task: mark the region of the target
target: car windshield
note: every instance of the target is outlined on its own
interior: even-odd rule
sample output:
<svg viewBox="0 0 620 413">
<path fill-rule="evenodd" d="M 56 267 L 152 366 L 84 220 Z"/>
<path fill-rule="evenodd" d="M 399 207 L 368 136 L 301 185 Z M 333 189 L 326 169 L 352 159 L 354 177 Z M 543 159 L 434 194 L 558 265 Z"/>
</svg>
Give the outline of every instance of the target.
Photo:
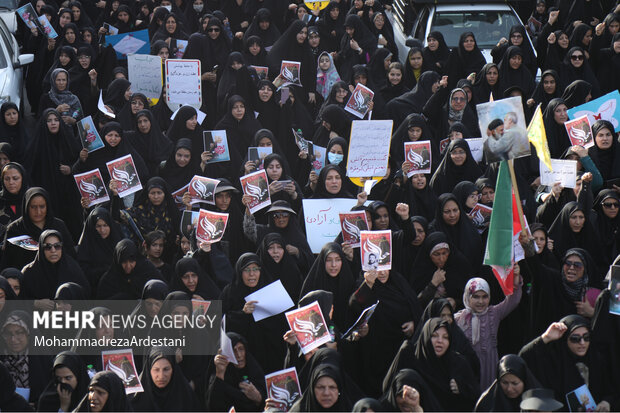
<svg viewBox="0 0 620 413">
<path fill-rule="evenodd" d="M 446 41 L 447 45 L 451 48 L 458 46 L 459 37 L 462 33 L 470 31 L 474 33 L 479 48 L 493 48 L 501 38 L 507 36 L 512 26 L 520 23 L 517 19 L 511 12 L 507 11 L 466 11 L 462 12 L 454 11 L 448 11 L 436 12 L 433 19 L 431 31 L 440 31 L 443 35 Z"/>
<path fill-rule="evenodd" d="M 0 8 L 13 10 L 18 8 L 18 0 L 0 0 Z"/>
</svg>

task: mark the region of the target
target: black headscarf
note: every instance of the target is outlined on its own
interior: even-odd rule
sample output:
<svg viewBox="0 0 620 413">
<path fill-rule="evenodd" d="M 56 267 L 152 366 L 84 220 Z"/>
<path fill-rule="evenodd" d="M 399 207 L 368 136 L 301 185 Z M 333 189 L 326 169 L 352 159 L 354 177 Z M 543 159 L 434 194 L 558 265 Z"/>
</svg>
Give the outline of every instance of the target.
<svg viewBox="0 0 620 413">
<path fill-rule="evenodd" d="M 34 261 L 24 267 L 22 271 L 24 275 L 21 294 L 24 298 L 39 299 L 51 299 L 55 296 L 56 290 L 60 285 L 66 282 L 75 282 L 82 286 L 88 295 L 90 292 L 90 285 L 76 261 L 70 255 L 65 255 L 63 250 L 62 256 L 58 262 L 54 264 L 50 263 L 45 257 L 44 250 L 44 244 L 49 237 L 56 236 L 63 243 L 63 236 L 58 230 L 45 230 L 38 239 L 39 245 L 37 254 Z"/>
<path fill-rule="evenodd" d="M 603 204 L 606 200 L 620 202 L 620 197 L 613 189 L 603 189 L 598 194 L 594 201 L 593 208 L 594 213 L 591 216 L 593 229 L 597 233 L 603 249 L 603 257 L 605 260 L 605 264 L 611 264 L 612 260 L 619 254 L 618 248 L 620 245 L 618 242 L 620 235 L 620 214 L 617 214 L 615 218 L 611 219 L 605 215 Z"/>
<path fill-rule="evenodd" d="M 282 60 L 296 61 L 301 63 L 300 72 L 300 80 L 305 90 L 314 91 L 316 83 L 316 62 L 309 45 L 307 39 L 301 44 L 298 43 L 296 36 L 303 28 L 307 26 L 305 22 L 301 20 L 295 20 L 273 45 L 267 56 L 267 60 L 269 67 L 269 73 L 271 78 L 275 78 L 280 72 Z"/>
<path fill-rule="evenodd" d="M 247 149 L 251 142 L 255 134 L 262 127 L 256 119 L 250 107 L 242 97 L 237 95 L 233 95 L 228 99 L 226 115 L 217 123 L 216 128 L 217 130 L 225 129 L 227 133 L 227 137 L 230 150 L 237 153 L 237 159 L 243 159 L 243 154 L 247 154 Z M 245 113 L 242 119 L 239 121 L 233 117 L 232 112 L 233 105 L 238 102 L 244 103 L 245 109 Z M 239 165 L 232 165 L 236 168 Z M 231 160 L 233 158 L 231 153 Z"/>
<path fill-rule="evenodd" d="M 77 258 L 79 263 L 93 288 L 97 286 L 100 277 L 110 266 L 116 244 L 122 239 L 121 229 L 117 223 L 113 220 L 109 211 L 102 207 L 95 207 L 89 214 L 84 225 L 83 231 L 78 244 Z M 110 235 L 105 239 L 102 238 L 96 228 L 97 222 L 102 219 L 110 228 Z"/>
<path fill-rule="evenodd" d="M 600 94 L 600 89 L 599 82 L 594 73 L 586 56 L 586 51 L 581 47 L 575 46 L 570 48 L 564 57 L 559 69 L 560 81 L 562 87 L 566 87 L 576 80 L 583 80 L 589 83 L 592 87 L 591 93 L 593 97 L 598 97 Z M 584 56 L 583 63 L 579 68 L 573 66 L 571 62 L 571 56 L 576 52 L 580 52 Z"/>
<path fill-rule="evenodd" d="M 432 38 L 437 40 L 439 44 L 438 49 L 433 52 L 426 46 L 423 50 L 423 65 L 424 70 L 432 70 L 439 74 L 445 73 L 448 68 L 447 65 L 450 54 L 450 50 L 446 42 L 442 33 L 438 31 L 431 31 L 427 38 Z"/>
<path fill-rule="evenodd" d="M 594 142 L 594 145 L 588 149 L 588 154 L 592 159 L 600 172 L 604 180 L 620 178 L 620 143 L 619 143 L 613 126 L 609 121 L 603 120 L 597 120 L 592 126 L 592 134 Z M 612 146 L 609 148 L 604 150 L 598 147 L 596 140 L 596 136 L 602 129 L 608 129 L 612 135 Z"/>
<path fill-rule="evenodd" d="M 257 254 L 263 264 L 263 270 L 269 274 L 271 279 L 276 280 L 280 279 L 284 287 L 293 301 L 296 302 L 299 297 L 302 286 L 303 278 L 295 260 L 286 250 L 286 242 L 280 233 L 270 233 L 264 237 L 258 249 Z M 279 244 L 284 251 L 282 259 L 277 264 L 268 252 L 269 247 L 274 244 Z"/>
<path fill-rule="evenodd" d="M 141 373 L 139 378 L 145 391 L 136 393 L 131 402 L 134 409 L 138 411 L 198 411 L 198 404 L 195 394 L 184 376 L 180 367 L 176 362 L 173 350 L 166 347 L 152 346 L 147 356 Z M 151 373 L 151 369 L 156 362 L 162 359 L 168 360 L 172 368 L 172 375 L 168 384 L 163 388 L 159 388 L 153 380 Z"/>
<path fill-rule="evenodd" d="M 462 181 L 456 185 L 452 192 L 455 196 L 459 205 L 460 205 L 461 209 L 468 213 L 472 210 L 468 207 L 466 205 L 467 198 L 474 192 L 478 192 L 478 188 L 473 182 L 467 181 Z"/>
<path fill-rule="evenodd" d="M 183 148 L 189 150 L 192 154 L 192 142 L 186 138 L 182 138 L 177 141 L 173 151 L 171 152 L 166 161 L 164 166 L 160 169 L 159 174 L 166 182 L 169 188 L 174 192 L 188 184 L 194 176 L 200 174 L 200 170 L 196 163 L 191 161 L 184 167 L 180 167 L 177 163 L 175 157 L 178 150 Z M 193 157 L 197 155 L 190 155 Z"/>
<path fill-rule="evenodd" d="M 255 86 L 250 69 L 246 65 L 243 56 L 240 52 L 234 51 L 229 54 L 225 63 L 222 69 L 217 90 L 217 103 L 219 108 L 219 112 L 225 113 L 226 103 L 229 97 L 237 95 L 243 97 L 246 103 L 246 110 L 249 111 L 253 110 L 254 92 Z M 236 63 L 243 65 L 239 68 L 235 69 L 231 66 Z"/>
<path fill-rule="evenodd" d="M 572 108 L 586 103 L 586 99 L 588 95 L 591 95 L 592 85 L 587 82 L 583 80 L 575 80 L 567 86 L 563 93 L 561 97 L 565 102 L 568 108 Z"/>
<path fill-rule="evenodd" d="M 558 73 L 554 70 L 550 69 L 544 71 L 541 77 L 541 81 L 537 85 L 531 97 L 537 104 L 541 104 L 541 110 L 544 112 L 547 106 L 553 98 L 560 98 L 560 79 Z M 546 76 L 550 76 L 554 79 L 556 84 L 554 94 L 547 94 L 544 89 L 544 80 Z"/>
<path fill-rule="evenodd" d="M 393 100 L 388 102 L 386 112 L 390 114 L 389 117 L 394 120 L 396 124 L 400 124 L 409 114 L 414 113 L 420 114 L 425 104 L 433 94 L 432 88 L 434 84 L 440 80 L 440 75 L 433 71 L 428 71 L 421 74 L 414 89 Z"/>
<path fill-rule="evenodd" d="M 163 22 L 159 29 L 155 33 L 150 41 L 165 40 L 168 38 L 185 40 L 189 37 L 184 29 L 183 20 L 177 16 L 176 12 L 170 12 L 163 18 Z M 173 33 L 168 32 L 166 25 L 166 21 L 170 18 L 174 18 L 176 23 L 176 27 Z"/>
<path fill-rule="evenodd" d="M 397 401 L 397 397 L 402 395 L 404 385 L 412 387 L 418 391 L 419 395 L 420 406 L 426 411 L 442 411 L 441 406 L 422 376 L 414 370 L 407 368 L 399 371 L 397 375 L 393 379 L 388 390 L 383 396 L 381 400 L 383 407 L 388 411 L 400 411 Z"/>
<path fill-rule="evenodd" d="M 408 134 L 409 128 L 418 127 L 423 131 L 418 141 L 430 140 L 431 144 L 432 160 L 434 165 L 438 163 L 436 158 L 439 157 L 439 150 L 437 146 L 430 127 L 428 125 L 424 116 L 418 113 L 411 113 L 405 118 L 392 135 L 390 147 L 390 158 L 396 162 L 399 166 L 405 160 L 404 143 L 412 141 Z"/>
<path fill-rule="evenodd" d="M 522 90 L 524 96 L 529 96 L 533 93 L 535 86 L 534 78 L 529 70 L 525 65 L 524 51 L 518 46 L 509 46 L 498 66 L 500 91 L 502 93 L 506 90 L 517 85 Z M 518 69 L 513 69 L 510 64 L 510 59 L 516 56 L 522 56 L 523 62 Z M 523 42 L 527 42 L 526 38 Z"/>
<path fill-rule="evenodd" d="M 1 184 L 0 199 L 0 207 L 7 216 L 9 222 L 4 222 L 5 225 L 21 217 L 22 211 L 22 204 L 26 190 L 28 189 L 28 176 L 23 166 L 15 162 L 10 162 L 3 168 L 3 170 L 7 167 L 18 171 L 22 178 L 22 182 L 21 187 L 17 194 L 12 194 L 7 190 L 3 179 Z"/>
<path fill-rule="evenodd" d="M 167 131 L 166 137 L 173 143 L 176 144 L 179 139 L 184 138 L 190 139 L 192 142 L 192 153 L 195 153 L 200 158 L 199 154 L 201 154 L 204 150 L 202 128 L 198 122 L 194 131 L 188 129 L 186 126 L 186 121 L 197 115 L 196 109 L 189 105 L 185 105 L 180 108 Z"/>
<path fill-rule="evenodd" d="M 312 412 L 335 411 L 347 411 L 351 410 L 352 405 L 347 405 L 348 399 L 339 396 L 343 388 L 343 384 L 341 380 L 341 376 L 336 366 L 329 364 L 321 364 L 315 368 L 312 372 L 310 383 L 300 399 L 296 401 L 289 411 L 292 412 Z M 338 387 L 339 397 L 335 404 L 331 408 L 325 409 L 318 403 L 314 387 L 321 377 L 329 377 L 335 381 Z"/>
<path fill-rule="evenodd" d="M 344 26 L 354 28 L 354 33 L 352 37 L 345 33 L 342 36 L 340 42 L 340 50 L 339 54 L 341 61 L 339 70 L 340 78 L 349 83 L 353 78 L 353 66 L 359 63 L 360 57 L 358 52 L 350 47 L 350 40 L 355 40 L 362 49 L 364 54 L 371 55 L 377 47 L 377 39 L 357 14 L 347 14 L 345 21 Z M 341 14 L 344 14 L 341 9 Z"/>
<path fill-rule="evenodd" d="M 460 37 L 457 48 L 452 49 L 448 64 L 447 71 L 449 78 L 450 86 L 455 85 L 458 80 L 466 78 L 470 73 L 478 73 L 486 63 L 486 61 L 476 42 L 473 50 L 469 52 L 466 51 L 463 45 L 466 38 L 472 36 L 475 42 L 475 37 L 473 32 L 463 32 Z"/>
<path fill-rule="evenodd" d="M 133 411 L 130 403 L 126 396 L 123 382 L 117 374 L 111 371 L 107 370 L 98 372 L 91 380 L 89 386 L 95 386 L 100 387 L 108 392 L 108 398 L 101 411 L 110 412 L 129 412 Z M 78 406 L 75 411 L 81 412 L 84 411 L 91 411 L 90 406 L 88 392 Z"/>
<path fill-rule="evenodd" d="M 442 160 L 432 177 L 429 185 L 437 196 L 452 191 L 458 182 L 465 180 L 475 182 L 483 173 L 475 161 L 471 153 L 468 143 L 463 139 L 456 139 L 451 142 L 445 152 Z M 460 148 L 464 150 L 466 154 L 466 159 L 464 164 L 460 166 L 456 166 L 452 160 L 450 154 L 455 148 Z"/>
<path fill-rule="evenodd" d="M 487 103 L 492 95 L 494 100 L 502 99 L 503 95 L 500 86 L 500 82 L 499 75 L 495 85 L 491 86 L 488 82 L 486 75 L 491 68 L 495 68 L 499 72 L 498 65 L 494 63 L 487 63 L 482 67 L 481 71 L 477 74 L 473 89 L 474 98 L 477 103 Z"/>
<path fill-rule="evenodd" d="M 138 249 L 134 243 L 128 239 L 122 239 L 116 246 L 114 252 L 112 266 L 101 278 L 97 289 L 97 297 L 100 299 L 136 299 L 140 298 L 145 284 L 151 279 L 161 279 L 161 275 L 152 263 L 139 254 Z M 126 274 L 121 263 L 131 260 L 137 261 L 135 267 L 130 274 Z"/>
<path fill-rule="evenodd" d="M 271 11 L 266 8 L 260 8 L 256 13 L 251 23 L 244 34 L 244 40 L 246 40 L 252 36 L 257 36 L 262 39 L 264 47 L 272 46 L 278 39 L 281 35 L 273 20 Z M 269 22 L 269 26 L 267 30 L 262 30 L 259 25 L 262 22 Z"/>
<path fill-rule="evenodd" d="M 345 5 L 341 5 L 338 1 L 330 1 L 330 2 L 323 11 L 322 15 L 317 23 L 317 25 L 321 40 L 321 45 L 329 52 L 337 51 L 340 45 L 340 41 L 345 32 L 344 24 L 346 15 Z M 331 17 L 330 12 L 335 8 L 339 10 L 338 18 L 334 19 Z"/>
<path fill-rule="evenodd" d="M 125 93 L 131 84 L 127 79 L 123 78 L 117 78 L 110 83 L 104 95 L 104 103 L 112 109 L 115 114 L 118 114 L 128 101 L 125 98 Z"/>
<path fill-rule="evenodd" d="M 339 105 L 335 104 L 331 104 L 324 107 L 320 114 L 320 120 L 329 123 L 331 129 L 327 130 L 324 126 L 320 126 L 315 132 L 312 142 L 317 145 L 326 147 L 329 142 L 329 136 L 331 131 L 335 132 L 338 136 L 345 137 L 350 137 L 351 119 L 345 110 Z M 336 83 L 332 89 L 332 90 L 336 89 Z M 345 102 L 347 101 L 345 97 Z"/>
<path fill-rule="evenodd" d="M 334 310 L 333 319 L 335 324 L 341 331 L 345 331 L 348 326 L 348 304 L 349 298 L 355 289 L 355 279 L 351 271 L 341 246 L 334 242 L 325 244 L 310 270 L 304 282 L 300 295 L 303 296 L 314 290 L 323 290 L 328 291 L 334 294 Z M 326 270 L 326 262 L 327 258 L 330 253 L 337 253 L 342 261 L 342 266 L 339 274 L 335 277 L 330 276 Z"/>
<path fill-rule="evenodd" d="M 244 297 L 265 286 L 271 282 L 269 275 L 261 270 L 260 278 L 256 287 L 247 287 L 243 281 L 242 276 L 243 269 L 247 267 L 251 264 L 257 264 L 260 268 L 262 264 L 258 255 L 249 252 L 242 255 L 237 262 L 235 268 L 235 277 L 232 283 L 225 288 L 224 289 L 221 296 L 222 302 L 222 310 L 225 314 L 230 311 L 242 309 L 245 303 Z"/>
<path fill-rule="evenodd" d="M 175 276 L 171 284 L 171 290 L 184 292 L 191 296 L 195 294 L 200 296 L 205 300 L 217 299 L 221 293 L 220 289 L 215 284 L 210 277 L 205 274 L 197 261 L 194 258 L 186 257 L 178 261 L 175 266 Z M 195 291 L 190 291 L 185 285 L 182 280 L 182 276 L 189 272 L 194 272 L 198 277 L 198 282 Z"/>
<path fill-rule="evenodd" d="M 6 142 L 10 144 L 14 152 L 14 159 L 10 160 L 17 162 L 23 162 L 26 152 L 31 140 L 25 125 L 25 121 L 22 121 L 22 116 L 16 104 L 12 102 L 4 102 L 0 108 L 0 142 Z M 18 112 L 18 121 L 16 125 L 10 126 L 6 123 L 5 114 L 10 108 Z"/>
<path fill-rule="evenodd" d="M 508 398 L 500 386 L 499 382 L 504 375 L 511 374 L 519 378 L 524 384 L 523 391 L 535 388 L 540 388 L 541 386 L 539 382 L 529 369 L 525 361 L 519 356 L 513 354 L 509 354 L 502 357 L 498 364 L 497 373 L 497 378 L 494 382 L 481 396 L 477 403 L 474 411 L 479 412 L 508 412 L 520 410 L 519 405 L 521 401 L 521 395 L 514 399 Z"/>
<path fill-rule="evenodd" d="M 149 103 L 147 97 L 142 93 L 132 93 L 132 94 L 126 104 L 122 107 L 120 112 L 116 115 L 116 121 L 120 123 L 124 131 L 137 131 L 137 114 L 135 115 L 133 114 L 131 102 L 137 101 L 141 101 L 145 109 L 149 109 Z"/>
<path fill-rule="evenodd" d="M 370 75 L 369 81 L 371 81 L 374 89 L 378 91 L 386 86 L 388 82 L 387 79 L 387 72 L 384 65 L 385 60 L 392 56 L 392 54 L 389 49 L 385 48 L 377 48 L 373 53 L 370 60 L 367 65 L 368 70 Z"/>
<path fill-rule="evenodd" d="M 554 112 L 560 105 L 565 104 L 564 100 L 560 98 L 553 98 L 548 104 L 543 114 L 543 120 L 549 149 L 551 157 L 555 159 L 559 159 L 563 152 L 571 146 L 564 124 L 558 124 L 554 119 Z M 556 89 L 559 90 L 560 86 L 556 84 Z"/>
<path fill-rule="evenodd" d="M 55 356 L 51 374 L 51 380 L 39 399 L 38 407 L 39 411 L 57 411 L 60 407 L 60 400 L 56 389 L 58 384 L 55 373 L 56 369 L 60 367 L 67 367 L 73 374 L 77 381 L 77 386 L 71 393 L 71 397 L 70 410 L 75 409 L 84 396 L 88 393 L 88 385 L 90 381 L 85 364 L 81 357 L 76 353 L 69 351 L 64 351 Z"/>
<path fill-rule="evenodd" d="M 346 189 L 345 180 L 348 179 L 342 171 L 338 165 L 330 164 L 324 167 L 319 174 L 315 191 L 311 198 L 314 199 L 337 198 L 351 198 L 352 194 L 348 193 Z M 340 174 L 342 181 L 341 189 L 338 193 L 334 194 L 328 192 L 325 185 L 328 172 L 333 171 L 331 170 L 336 170 Z"/>
<path fill-rule="evenodd" d="M 154 118 L 152 112 L 148 109 L 143 109 L 135 115 L 136 122 L 142 117 L 147 118 L 151 126 L 149 132 L 143 133 L 137 128 L 132 132 L 127 133 L 126 137 L 135 150 L 141 155 L 146 164 L 151 176 L 155 175 L 158 167 L 161 162 L 167 159 L 171 152 L 173 147 L 172 143 L 161 131 L 158 124 Z"/>
</svg>

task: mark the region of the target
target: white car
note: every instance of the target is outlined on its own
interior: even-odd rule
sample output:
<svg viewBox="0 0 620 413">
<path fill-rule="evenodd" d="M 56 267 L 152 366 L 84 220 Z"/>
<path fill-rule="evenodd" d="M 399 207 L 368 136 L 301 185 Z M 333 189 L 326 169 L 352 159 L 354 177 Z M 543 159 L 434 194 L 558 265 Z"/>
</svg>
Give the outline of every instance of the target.
<svg viewBox="0 0 620 413">
<path fill-rule="evenodd" d="M 3 19 L 0 19 L 0 104 L 10 101 L 15 103 L 21 109 L 23 109 L 22 103 L 23 81 L 23 66 L 32 63 L 34 59 L 34 54 L 20 54 L 20 48 L 15 38 L 8 28 Z"/>
<path fill-rule="evenodd" d="M 503 36 L 508 38 L 511 26 L 523 24 L 513 7 L 506 3 L 495 2 L 459 3 L 448 1 L 435 3 L 428 0 L 417 1 L 411 6 L 407 0 L 394 0 L 390 19 L 393 25 L 395 41 L 399 50 L 399 59 L 403 65 L 410 48 L 407 44 L 407 40 L 416 39 L 426 46 L 428 34 L 432 31 L 438 31 L 442 33 L 447 44 L 451 49 L 458 46 L 458 41 L 461 34 L 470 31 L 474 33 L 477 43 L 487 62 L 493 62 L 491 51 Z M 405 33 L 404 17 L 408 7 L 413 7 L 413 13 L 416 17 L 411 32 Z M 531 40 L 528 35 L 528 40 L 531 45 Z"/>
</svg>

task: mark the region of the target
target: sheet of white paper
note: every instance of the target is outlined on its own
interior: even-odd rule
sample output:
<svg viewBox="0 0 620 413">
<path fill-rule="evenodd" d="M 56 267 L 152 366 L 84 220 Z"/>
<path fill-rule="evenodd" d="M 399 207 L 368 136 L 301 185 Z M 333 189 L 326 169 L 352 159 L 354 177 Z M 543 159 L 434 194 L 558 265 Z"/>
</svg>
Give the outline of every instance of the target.
<svg viewBox="0 0 620 413">
<path fill-rule="evenodd" d="M 281 281 L 278 280 L 245 297 L 245 301 L 258 301 L 255 305 L 255 309 L 253 313 L 254 320 L 257 322 L 268 317 L 284 312 L 295 305 L 286 290 L 283 286 Z"/>
<path fill-rule="evenodd" d="M 220 336 L 220 347 L 222 352 L 221 354 L 227 358 L 229 362 L 234 363 L 232 364 L 238 365 L 238 362 L 234 354 L 232 343 L 230 338 L 226 335 L 225 320 L 225 314 L 222 318 Z"/>
<path fill-rule="evenodd" d="M 100 94 L 98 102 L 98 109 L 107 116 L 113 118 L 115 118 L 115 114 L 111 112 L 105 107 L 102 96 L 102 91 L 100 91 Z"/>
<path fill-rule="evenodd" d="M 482 138 L 469 138 L 471 139 L 466 139 L 466 141 L 469 145 L 472 156 L 476 162 L 481 162 L 483 158 L 483 145 L 484 139 Z"/>
<path fill-rule="evenodd" d="M 118 42 L 117 44 L 113 45 L 114 50 L 121 54 L 126 55 L 137 52 L 146 42 L 142 40 L 132 36 L 128 35 Z"/>
<path fill-rule="evenodd" d="M 352 123 L 348 156 L 347 173 L 347 177 L 380 177 L 385 176 L 387 170 L 393 122 L 392 120 L 355 120 Z"/>
<path fill-rule="evenodd" d="M 540 160 L 540 170 L 541 184 L 544 185 L 551 186 L 558 181 L 564 188 L 574 188 L 576 184 L 577 166 L 577 160 L 567 160 L 551 159 L 551 165 L 553 169 L 549 170 L 544 163 Z"/>
<path fill-rule="evenodd" d="M 161 57 L 148 55 L 136 54 L 127 56 L 129 80 L 131 84 L 132 91 L 143 93 L 148 98 L 155 99 L 159 99 L 161 93 L 163 81 L 162 70 L 162 64 Z"/>
<path fill-rule="evenodd" d="M 364 183 L 364 192 L 365 190 L 366 194 L 370 194 L 370 192 L 372 188 L 378 181 L 376 180 L 366 180 Z"/>
<path fill-rule="evenodd" d="M 207 115 L 203 112 L 197 109 L 196 108 L 197 114 L 197 118 L 198 124 L 202 124 Z M 174 119 L 179 110 L 182 106 L 181 105 L 178 109 L 173 112 L 170 118 L 171 120 L 175 120 Z"/>
</svg>

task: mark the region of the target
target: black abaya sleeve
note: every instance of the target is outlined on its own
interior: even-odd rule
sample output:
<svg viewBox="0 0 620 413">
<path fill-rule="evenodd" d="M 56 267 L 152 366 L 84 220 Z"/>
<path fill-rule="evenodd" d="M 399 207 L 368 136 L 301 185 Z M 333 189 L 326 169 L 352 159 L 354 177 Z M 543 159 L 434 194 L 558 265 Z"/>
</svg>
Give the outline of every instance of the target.
<svg viewBox="0 0 620 413">
<path fill-rule="evenodd" d="M 250 400 L 249 400 L 241 390 L 233 386 L 218 378 L 213 374 L 210 378 L 207 390 L 206 401 L 207 409 L 214 412 L 219 411 L 229 411 L 233 405 L 236 411 L 257 411 L 257 406 Z"/>
<path fill-rule="evenodd" d="M 446 87 L 440 87 L 431 97 L 426 103 L 423 108 L 422 112 L 429 120 L 429 124 L 432 125 L 433 129 L 437 132 L 441 131 L 442 127 L 441 123 L 442 121 L 442 108 L 449 96 L 450 90 Z"/>
</svg>

